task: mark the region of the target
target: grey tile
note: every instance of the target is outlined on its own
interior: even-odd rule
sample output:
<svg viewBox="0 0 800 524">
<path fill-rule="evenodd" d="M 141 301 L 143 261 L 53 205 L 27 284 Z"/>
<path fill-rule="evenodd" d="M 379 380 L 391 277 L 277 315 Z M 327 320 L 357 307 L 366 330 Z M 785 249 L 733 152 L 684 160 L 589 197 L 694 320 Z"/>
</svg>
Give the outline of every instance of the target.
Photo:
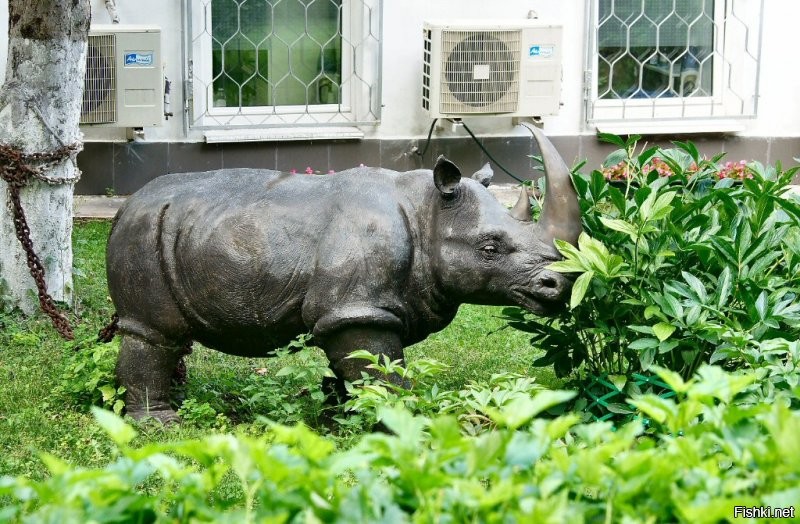
<svg viewBox="0 0 800 524">
<path fill-rule="evenodd" d="M 725 161 L 754 160 L 764 163 L 769 163 L 768 155 L 769 145 L 767 138 L 755 137 L 745 137 L 731 136 L 726 139 L 724 146 L 726 154 L 724 158 Z"/>
<path fill-rule="evenodd" d="M 77 157 L 77 164 L 82 173 L 80 181 L 75 185 L 75 193 L 82 195 L 102 195 L 114 187 L 113 142 L 85 142 L 82 150 Z"/>
<path fill-rule="evenodd" d="M 129 143 L 114 143 L 113 154 L 114 176 L 114 189 L 117 194 L 124 195 L 130 194 L 141 188 L 144 184 L 157 177 L 167 173 L 168 160 L 168 143 L 127 142 Z"/>
<path fill-rule="evenodd" d="M 277 169 L 283 171 L 290 171 L 293 169 L 300 173 L 304 172 L 309 166 L 312 170 L 324 173 L 331 169 L 329 165 L 329 152 L 330 146 L 325 142 L 299 141 L 297 142 L 290 142 L 276 143 L 277 153 Z"/>
<path fill-rule="evenodd" d="M 689 135 L 691 136 L 677 137 L 672 140 L 674 140 L 683 142 L 690 141 L 696 146 L 702 157 L 709 159 L 725 151 L 725 147 L 726 137 L 718 136 L 711 135 L 707 136 L 703 136 Z M 670 144 L 670 147 L 675 147 L 674 144 Z"/>
<path fill-rule="evenodd" d="M 266 169 L 277 169 L 277 152 L 276 143 L 270 142 L 250 142 L 248 143 L 226 143 L 222 145 L 222 167 L 227 168 L 235 168 L 244 167 Z"/>
<path fill-rule="evenodd" d="M 366 166 L 375 167 L 380 167 L 380 140 L 368 139 L 366 140 L 339 140 L 330 142 L 330 169 L 337 171 L 343 170 L 358 166 L 362 164 Z"/>
<path fill-rule="evenodd" d="M 420 156 L 412 153 L 412 148 L 417 147 L 423 147 L 422 141 L 414 140 L 416 139 L 400 140 L 385 139 L 380 141 L 380 166 L 389 169 L 404 171 L 427 167 Z"/>
<path fill-rule="evenodd" d="M 487 137 L 480 140 L 494 161 L 483 151 L 478 165 L 490 162 L 494 171 L 494 183 L 513 183 L 517 181 L 503 170 L 504 168 L 523 181 L 538 177 L 532 166 L 530 155 L 535 154 L 532 144 L 532 139 L 524 137 Z"/>
<path fill-rule="evenodd" d="M 219 144 L 191 143 L 175 142 L 173 143 L 168 143 L 168 172 L 173 173 L 202 171 L 206 171 L 218 169 L 222 168 L 222 146 Z"/>
<path fill-rule="evenodd" d="M 600 169 L 607 156 L 617 149 L 615 145 L 600 141 L 595 135 L 580 136 L 580 149 L 579 156 L 586 160 L 586 164 L 581 171 L 587 173 L 597 169 Z"/>
<path fill-rule="evenodd" d="M 770 149 L 770 157 L 767 161 L 771 164 L 781 163 L 783 169 L 798 165 L 796 158 L 800 158 L 800 137 L 794 137 L 790 138 L 773 138 Z"/>
<path fill-rule="evenodd" d="M 470 138 L 437 138 L 432 140 L 427 152 L 422 158 L 422 167 L 429 169 L 433 168 L 438 158 L 441 154 L 454 163 L 461 169 L 463 176 L 470 176 L 476 171 L 480 169 L 486 161 L 483 158 L 483 154 L 478 145 Z"/>
</svg>

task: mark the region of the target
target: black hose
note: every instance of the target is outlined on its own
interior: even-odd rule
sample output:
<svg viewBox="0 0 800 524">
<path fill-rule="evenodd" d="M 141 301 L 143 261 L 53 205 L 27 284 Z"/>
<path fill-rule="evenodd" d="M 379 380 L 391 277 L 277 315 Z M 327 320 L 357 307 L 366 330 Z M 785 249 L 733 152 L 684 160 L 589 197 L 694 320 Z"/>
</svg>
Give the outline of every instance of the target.
<svg viewBox="0 0 800 524">
<path fill-rule="evenodd" d="M 495 159 L 471 131 L 462 120 L 461 124 L 468 133 L 481 149 L 494 164 L 503 171 L 516 181 L 524 184 L 526 182 L 515 175 L 507 169 Z"/>
<path fill-rule="evenodd" d="M 423 157 L 427 151 L 430 145 L 433 131 L 438 119 L 434 118 L 429 129 L 425 145 L 421 152 L 419 149 L 415 152 L 418 156 Z"/>
</svg>

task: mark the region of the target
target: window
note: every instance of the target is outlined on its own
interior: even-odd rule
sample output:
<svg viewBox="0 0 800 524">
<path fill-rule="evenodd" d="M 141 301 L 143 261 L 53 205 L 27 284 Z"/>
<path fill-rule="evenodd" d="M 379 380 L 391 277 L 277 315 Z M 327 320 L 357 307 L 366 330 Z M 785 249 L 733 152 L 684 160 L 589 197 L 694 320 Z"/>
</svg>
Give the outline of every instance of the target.
<svg viewBox="0 0 800 524">
<path fill-rule="evenodd" d="M 189 0 L 188 22 L 192 39 L 187 46 L 187 74 L 191 83 L 190 126 L 204 128 L 269 127 L 293 125 L 319 126 L 377 122 L 379 116 L 378 75 L 380 68 L 380 0 Z"/>
<path fill-rule="evenodd" d="M 755 115 L 757 98 L 761 2 L 752 0 L 594 0 L 590 5 L 589 19 L 593 25 L 587 77 L 590 82 L 587 94 L 588 116 L 590 121 L 651 121 L 745 117 Z"/>
</svg>

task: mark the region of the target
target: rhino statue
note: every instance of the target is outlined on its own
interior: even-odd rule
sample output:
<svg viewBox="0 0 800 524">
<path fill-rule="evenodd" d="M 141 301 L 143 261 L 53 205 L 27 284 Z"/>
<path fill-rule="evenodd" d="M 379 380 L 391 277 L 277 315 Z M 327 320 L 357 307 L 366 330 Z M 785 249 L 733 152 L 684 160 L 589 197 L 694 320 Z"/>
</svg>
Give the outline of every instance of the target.
<svg viewBox="0 0 800 524">
<path fill-rule="evenodd" d="M 265 357 L 300 334 L 311 332 L 313 343 L 323 349 L 335 377 L 332 388 L 341 393 L 345 381 L 361 378 L 365 361 L 346 358 L 356 348 L 402 360 L 404 348 L 449 325 L 461 303 L 519 306 L 543 316 L 563 306 L 571 287 L 570 279 L 545 267 L 561 257 L 554 247 L 554 238 L 575 244 L 582 227 L 579 206 L 566 165 L 542 131 L 533 130 L 543 158 L 547 191 L 540 221 L 532 222 L 527 193 L 523 190 L 518 203 L 510 212 L 483 186 L 489 184 L 484 170 L 481 182 L 462 176 L 457 166 L 440 156 L 433 170 L 401 172 L 363 166 L 327 176 L 293 175 L 271 170 L 237 169 L 166 175 L 151 181 L 127 200 L 116 215 L 106 249 L 109 292 L 117 311 L 122 339 L 116 370 L 118 383 L 126 388 L 126 410 L 134 419 L 149 415 L 166 422 L 178 419 L 170 404 L 171 377 L 184 349 L 194 341 L 228 354 L 250 357 Z"/>
</svg>

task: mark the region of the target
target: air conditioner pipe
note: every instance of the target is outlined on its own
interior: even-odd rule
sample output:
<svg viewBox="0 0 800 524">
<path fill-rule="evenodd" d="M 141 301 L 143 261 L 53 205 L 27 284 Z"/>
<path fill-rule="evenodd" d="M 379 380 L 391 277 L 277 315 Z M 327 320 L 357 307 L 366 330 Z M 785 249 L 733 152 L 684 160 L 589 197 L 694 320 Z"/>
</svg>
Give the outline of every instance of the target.
<svg viewBox="0 0 800 524">
<path fill-rule="evenodd" d="M 113 24 L 119 24 L 120 21 L 116 5 L 116 0 L 105 0 L 105 5 L 110 17 Z"/>
<path fill-rule="evenodd" d="M 170 109 L 170 100 L 171 82 L 165 76 L 164 91 L 164 97 L 163 102 L 165 119 L 168 120 L 173 114 Z"/>
</svg>

